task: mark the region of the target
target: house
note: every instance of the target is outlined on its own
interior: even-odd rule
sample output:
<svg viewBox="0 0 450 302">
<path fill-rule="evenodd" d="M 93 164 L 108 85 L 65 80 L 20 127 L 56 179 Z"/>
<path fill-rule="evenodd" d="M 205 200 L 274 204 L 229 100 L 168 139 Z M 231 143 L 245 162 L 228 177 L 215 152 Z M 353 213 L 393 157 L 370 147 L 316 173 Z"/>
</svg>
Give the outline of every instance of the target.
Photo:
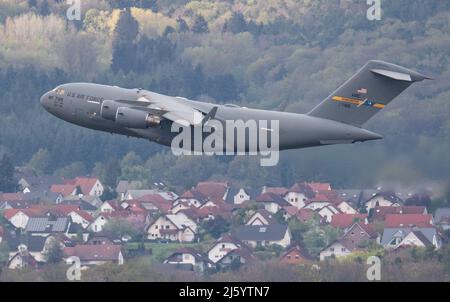
<svg viewBox="0 0 450 302">
<path fill-rule="evenodd" d="M 341 212 L 347 214 L 357 214 L 358 212 L 349 202 L 345 201 L 342 201 L 337 204 L 337 209 Z"/>
<path fill-rule="evenodd" d="M 71 219 L 68 217 L 58 217 L 51 215 L 43 217 L 30 217 L 26 226 L 25 231 L 29 234 L 35 236 L 47 237 L 54 234 L 68 234 L 70 227 L 72 223 Z"/>
<path fill-rule="evenodd" d="M 168 214 L 161 216 L 157 219 L 148 227 L 147 232 L 148 233 L 147 238 L 151 240 L 161 239 L 159 238 L 167 239 L 172 241 L 185 242 L 190 242 L 194 241 L 195 236 L 197 228 L 197 224 L 183 213 L 179 213 L 175 214 Z"/>
<path fill-rule="evenodd" d="M 103 231 L 102 232 L 92 233 L 89 238 L 86 244 L 99 245 L 119 245 L 123 244 L 123 240 L 111 232 Z"/>
<path fill-rule="evenodd" d="M 64 258 L 69 265 L 70 262 L 68 258 L 73 257 L 77 257 L 80 259 L 82 268 L 109 263 L 113 263 L 119 265 L 124 264 L 124 259 L 122 251 L 122 246 L 118 245 L 77 245 L 73 247 L 68 247 L 64 248 Z"/>
<path fill-rule="evenodd" d="M 17 201 L 10 201 L 2 200 L 4 201 L 0 201 L 0 211 L 3 211 L 9 209 L 22 209 L 27 208 L 31 205 L 26 201 L 19 200 Z"/>
<path fill-rule="evenodd" d="M 298 220 L 302 222 L 308 221 L 313 219 L 315 217 L 316 213 L 316 212 L 310 209 L 298 209 L 295 207 L 290 206 L 288 207 L 284 207 L 284 211 L 285 211 L 284 215 L 283 215 L 286 220 L 292 217 L 294 217 Z"/>
<path fill-rule="evenodd" d="M 7 220 L 16 228 L 25 229 L 26 226 L 31 215 L 33 215 L 32 210 L 28 209 L 8 209 L 3 211 L 3 217 Z"/>
<path fill-rule="evenodd" d="M 142 187 L 142 182 L 140 181 L 136 181 L 120 180 L 117 185 L 115 191 L 117 193 L 120 200 L 124 200 L 126 192 L 130 190 L 134 190 L 138 189 Z"/>
<path fill-rule="evenodd" d="M 14 236 L 9 237 L 7 242 L 10 250 L 9 257 L 11 259 L 16 255 L 18 251 L 26 251 L 28 255 L 32 256 L 35 261 L 42 263 L 46 262 L 46 254 L 50 245 L 55 241 L 63 248 L 67 246 L 70 246 L 75 243 L 69 238 L 64 235 L 57 235 L 59 234 L 44 236 L 34 236 L 27 234 L 26 235 Z"/>
<path fill-rule="evenodd" d="M 95 233 L 102 232 L 103 230 L 103 228 L 109 220 L 109 215 L 106 214 L 108 213 L 100 213 L 95 217 L 93 222 L 89 225 L 88 229 L 93 232 Z"/>
<path fill-rule="evenodd" d="M 168 264 L 179 266 L 188 266 L 189 270 L 202 272 L 206 270 L 210 264 L 210 262 L 207 256 L 191 248 L 180 248 L 175 251 L 162 262 Z"/>
<path fill-rule="evenodd" d="M 247 264 L 255 259 L 255 258 L 252 253 L 248 248 L 244 247 L 239 247 L 239 248 L 231 250 L 222 257 L 216 264 L 216 268 L 222 270 L 226 269 L 231 268 L 231 269 L 238 268 L 242 265 L 243 265 Z"/>
<path fill-rule="evenodd" d="M 37 269 L 39 265 L 39 262 L 30 254 L 26 248 L 27 247 L 20 247 L 19 251 L 14 254 L 9 260 L 7 265 L 8 269 L 14 270 L 17 269 L 21 269 L 30 268 Z"/>
<path fill-rule="evenodd" d="M 280 262 L 283 263 L 296 265 L 303 264 L 308 264 L 314 261 L 314 259 L 305 248 L 299 245 L 294 245 L 286 250 L 281 256 L 280 258 Z"/>
<path fill-rule="evenodd" d="M 368 200 L 364 203 L 367 213 L 372 209 L 376 207 L 384 207 L 397 206 L 401 206 L 403 202 L 401 199 L 392 192 L 382 192 L 373 196 Z"/>
<path fill-rule="evenodd" d="M 256 202 L 264 205 L 265 209 L 269 212 L 273 214 L 275 214 L 282 208 L 286 206 L 290 206 L 290 204 L 283 198 L 279 195 L 274 193 L 268 192 L 267 192 L 258 196 L 255 200 Z"/>
<path fill-rule="evenodd" d="M 418 231 L 410 231 L 397 246 L 395 249 L 396 250 L 407 248 L 415 247 L 424 248 L 434 248 L 433 244 L 422 232 Z"/>
<path fill-rule="evenodd" d="M 260 247 L 274 245 L 278 245 L 284 247 L 290 246 L 291 242 L 292 236 L 289 229 L 287 225 L 275 224 L 264 226 L 252 225 L 248 225 L 237 227 L 233 232 L 234 237 L 251 247 Z"/>
<path fill-rule="evenodd" d="M 315 211 L 319 210 L 327 206 L 331 205 L 330 201 L 328 201 L 328 197 L 325 197 L 325 195 L 315 195 L 317 196 L 305 203 L 304 209 L 309 209 Z M 323 199 L 320 197 L 324 197 Z"/>
<path fill-rule="evenodd" d="M 226 203 L 231 204 L 240 205 L 248 201 L 253 200 L 262 193 L 260 189 L 246 188 L 239 188 L 231 187 L 228 192 L 227 194 Z"/>
<path fill-rule="evenodd" d="M 141 207 L 142 207 L 149 212 L 157 212 L 161 213 L 166 214 L 169 212 L 172 207 L 172 202 L 164 197 L 160 194 L 152 194 L 148 195 L 144 195 L 137 200 L 141 203 Z"/>
<path fill-rule="evenodd" d="M 330 183 L 323 183 L 317 182 L 313 182 L 311 183 L 306 183 L 313 191 L 313 192 L 317 194 L 327 192 L 332 191 L 332 188 Z"/>
<path fill-rule="evenodd" d="M 428 241 L 432 243 L 436 250 L 441 247 L 441 241 L 436 229 L 433 227 L 423 227 L 425 228 L 417 227 L 402 227 L 400 228 L 385 228 L 381 237 L 380 244 L 387 249 L 394 249 L 398 247 L 411 232 L 420 232 L 426 237 Z M 412 237 L 415 236 L 411 236 L 406 242 L 413 242 Z"/>
<path fill-rule="evenodd" d="M 333 216 L 340 213 L 340 212 L 336 207 L 332 205 L 329 205 L 322 208 L 318 211 L 319 216 L 323 218 L 327 223 L 330 223 L 332 219 Z"/>
<path fill-rule="evenodd" d="M 110 213 L 119 210 L 124 209 L 120 206 L 122 205 L 116 200 L 107 200 L 109 201 L 104 201 L 100 207 L 99 210 L 101 213 Z"/>
<path fill-rule="evenodd" d="M 22 201 L 26 198 L 24 198 L 25 194 L 20 192 L 21 193 L 4 193 L 0 192 L 0 201 Z"/>
<path fill-rule="evenodd" d="M 88 227 L 94 220 L 93 216 L 86 212 L 86 211 L 79 210 L 76 210 L 69 212 L 70 213 L 66 216 L 70 217 L 73 223 L 81 225 L 83 228 L 84 229 L 88 228 Z"/>
<path fill-rule="evenodd" d="M 57 176 L 45 175 L 35 176 L 37 175 L 27 175 L 29 176 L 24 176 L 20 178 L 18 182 L 18 186 L 23 193 L 46 192 L 50 191 L 51 186 L 55 184 L 59 184 L 63 183 L 63 179 Z"/>
<path fill-rule="evenodd" d="M 323 261 L 329 258 L 340 258 L 349 256 L 352 252 L 353 249 L 350 247 L 346 247 L 346 243 L 339 241 L 341 240 L 336 240 L 322 250 L 321 250 L 319 255 L 320 261 Z"/>
<path fill-rule="evenodd" d="M 438 208 L 435 213 L 434 218 L 435 224 L 445 230 L 446 230 L 450 229 L 450 208 Z"/>
<path fill-rule="evenodd" d="M 421 214 L 387 214 L 385 221 L 385 227 L 390 228 L 416 227 L 424 228 L 429 227 L 433 227 L 434 223 L 432 215 L 428 214 L 425 215 Z"/>
<path fill-rule="evenodd" d="M 199 191 L 192 189 L 188 191 L 187 191 L 180 196 L 173 204 L 175 207 L 178 203 L 182 203 L 188 206 L 193 206 L 197 208 L 199 208 L 203 205 L 209 201 L 209 198 Z"/>
<path fill-rule="evenodd" d="M 242 247 L 244 245 L 238 239 L 233 237 L 229 235 L 223 235 L 223 236 L 216 240 L 212 247 L 208 250 L 207 255 L 208 253 L 208 258 L 212 263 L 216 263 L 219 261 L 227 254 L 231 251 Z"/>
<path fill-rule="evenodd" d="M 92 177 L 78 177 L 74 179 L 64 180 L 64 184 L 68 185 L 72 185 L 81 189 L 81 193 L 86 196 L 99 196 L 103 195 L 104 190 L 104 186 L 103 185 L 98 178 Z"/>
<path fill-rule="evenodd" d="M 276 219 L 275 219 L 271 213 L 264 209 L 260 209 L 254 213 L 249 219 L 246 223 L 246 225 L 261 226 L 263 226 L 277 223 Z"/>
<path fill-rule="evenodd" d="M 366 224 L 369 222 L 367 221 L 368 215 L 366 214 L 347 214 L 339 213 L 334 215 L 333 215 L 330 223 L 333 227 L 345 230 L 352 226 L 355 222 L 363 222 L 361 223 Z"/>
<path fill-rule="evenodd" d="M 77 202 L 81 205 L 89 204 L 90 205 L 95 208 L 95 210 L 91 210 L 94 211 L 98 209 L 103 203 L 103 201 L 97 196 L 89 196 L 83 195 L 85 196 L 71 195 L 70 195 L 65 197 L 62 203 L 65 204 L 77 204 Z M 82 206 L 81 209 L 83 209 Z"/>
<path fill-rule="evenodd" d="M 290 187 L 287 192 L 284 196 L 284 199 L 288 201 L 291 205 L 299 209 L 303 208 L 306 204 L 307 201 L 311 199 L 315 196 L 313 189 L 309 186 L 310 185 L 297 183 Z"/>
<path fill-rule="evenodd" d="M 357 249 L 365 247 L 372 241 L 377 240 L 378 234 L 373 226 L 369 224 L 365 224 L 360 222 L 355 222 L 345 233 L 340 240 L 345 246 L 351 250 Z"/>
<path fill-rule="evenodd" d="M 215 202 L 223 202 L 226 200 L 229 187 L 228 183 L 224 182 L 213 182 L 209 181 L 207 182 L 199 182 L 195 188 L 195 190 L 201 193 L 212 201 Z"/>
<path fill-rule="evenodd" d="M 262 190 L 261 194 L 268 193 L 272 193 L 283 197 L 287 194 L 289 190 L 288 188 L 280 187 L 272 187 L 264 186 Z"/>
<path fill-rule="evenodd" d="M 369 217 L 370 215 L 372 221 L 385 221 L 388 214 L 417 214 L 421 215 L 428 214 L 427 211 L 426 207 L 420 206 L 389 206 L 387 207 L 377 207 L 373 208 L 369 214 Z"/>
<path fill-rule="evenodd" d="M 90 203 L 85 201 L 86 200 L 78 200 L 80 199 L 74 200 L 70 200 L 66 199 L 61 202 L 62 205 L 74 206 L 78 208 L 78 209 L 87 213 L 91 215 L 91 216 L 95 214 L 98 210 L 98 208 Z"/>
</svg>

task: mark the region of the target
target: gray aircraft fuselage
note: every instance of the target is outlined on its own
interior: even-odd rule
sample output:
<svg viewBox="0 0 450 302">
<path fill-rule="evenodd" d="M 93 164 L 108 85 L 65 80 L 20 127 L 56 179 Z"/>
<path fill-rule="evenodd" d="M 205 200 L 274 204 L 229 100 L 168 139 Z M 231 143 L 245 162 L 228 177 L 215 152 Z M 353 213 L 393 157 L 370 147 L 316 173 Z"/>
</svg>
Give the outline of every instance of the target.
<svg viewBox="0 0 450 302">
<path fill-rule="evenodd" d="M 68 83 L 60 86 L 44 94 L 39 101 L 48 112 L 65 121 L 87 128 L 134 137 L 147 139 L 169 147 L 173 138 L 177 133 L 171 133 L 171 121 L 163 121 L 160 126 L 143 129 L 128 128 L 119 125 L 115 122 L 101 117 L 101 107 L 104 100 L 115 100 L 136 102 L 139 98 L 144 97 L 151 99 L 155 97 L 162 98 L 174 98 L 145 90 L 139 89 L 126 89 L 118 87 L 87 83 Z M 279 120 L 279 150 L 303 148 L 315 146 L 350 143 L 381 139 L 380 135 L 361 128 L 338 122 L 302 114 L 245 108 L 236 106 L 214 104 L 195 101 L 179 97 L 175 98 L 202 112 L 208 112 L 217 106 L 216 118 L 220 120 L 265 121 Z"/>
</svg>

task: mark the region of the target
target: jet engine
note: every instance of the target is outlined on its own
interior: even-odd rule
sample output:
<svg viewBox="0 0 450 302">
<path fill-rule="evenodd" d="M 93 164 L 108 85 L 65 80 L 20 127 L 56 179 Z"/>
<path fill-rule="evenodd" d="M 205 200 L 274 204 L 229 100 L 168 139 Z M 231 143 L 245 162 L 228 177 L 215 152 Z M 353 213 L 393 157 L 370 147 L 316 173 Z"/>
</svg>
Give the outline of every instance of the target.
<svg viewBox="0 0 450 302">
<path fill-rule="evenodd" d="M 125 107 L 119 107 L 117 110 L 115 119 L 116 123 L 120 125 L 128 128 L 132 128 L 145 129 L 151 127 L 158 127 L 161 123 L 161 117 L 141 110 Z"/>
<path fill-rule="evenodd" d="M 104 100 L 102 104 L 101 109 L 100 116 L 105 119 L 115 121 L 116 119 L 117 110 L 120 109 L 118 108 L 124 105 L 111 100 Z"/>
</svg>

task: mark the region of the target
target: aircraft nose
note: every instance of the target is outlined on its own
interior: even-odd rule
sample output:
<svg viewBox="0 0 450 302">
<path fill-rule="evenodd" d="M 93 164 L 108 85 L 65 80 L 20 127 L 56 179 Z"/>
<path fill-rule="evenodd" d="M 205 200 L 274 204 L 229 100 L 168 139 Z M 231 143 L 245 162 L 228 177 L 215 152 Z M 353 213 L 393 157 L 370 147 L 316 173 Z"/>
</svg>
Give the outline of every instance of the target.
<svg viewBox="0 0 450 302">
<path fill-rule="evenodd" d="M 45 93 L 45 94 L 41 96 L 40 101 L 41 105 L 45 108 L 47 109 L 48 104 L 49 100 L 49 92 Z"/>
</svg>

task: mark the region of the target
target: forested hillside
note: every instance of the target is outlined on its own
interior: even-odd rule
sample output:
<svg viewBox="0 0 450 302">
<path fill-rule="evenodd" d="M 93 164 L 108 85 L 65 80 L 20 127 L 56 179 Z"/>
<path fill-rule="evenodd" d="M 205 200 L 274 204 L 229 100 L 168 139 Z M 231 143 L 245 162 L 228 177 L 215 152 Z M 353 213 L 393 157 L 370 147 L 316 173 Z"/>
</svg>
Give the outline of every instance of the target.
<svg viewBox="0 0 450 302">
<path fill-rule="evenodd" d="M 39 172 L 69 176 L 94 173 L 102 177 L 113 175 L 123 178 L 165 182 L 174 186 L 188 187 L 198 181 L 208 178 L 238 180 L 245 185 L 288 185 L 297 180 L 313 180 L 330 181 L 336 186 L 372 185 L 380 181 L 396 181 L 410 184 L 428 179 L 450 179 L 450 147 L 450 2 L 446 0 L 395 0 L 382 2 L 383 13 L 381 21 L 368 21 L 366 0 L 270 0 L 264 1 L 242 0 L 215 1 L 161 0 L 112 1 L 82 0 L 82 21 L 68 21 L 66 17 L 67 1 L 49 0 L 0 0 L 0 155 L 5 154 L 17 165 L 29 164 Z M 385 60 L 411 68 L 434 77 L 435 81 L 417 84 L 370 121 L 366 128 L 385 135 L 385 140 L 352 146 L 341 146 L 283 152 L 278 167 L 260 169 L 258 160 L 246 157 L 229 158 L 173 157 L 168 149 L 146 141 L 115 136 L 84 129 L 65 123 L 51 116 L 40 107 L 39 96 L 60 83 L 79 81 L 102 83 L 130 88 L 139 87 L 167 94 L 221 103 L 235 103 L 252 107 L 300 112 L 308 111 L 346 80 L 369 59 Z"/>
</svg>

